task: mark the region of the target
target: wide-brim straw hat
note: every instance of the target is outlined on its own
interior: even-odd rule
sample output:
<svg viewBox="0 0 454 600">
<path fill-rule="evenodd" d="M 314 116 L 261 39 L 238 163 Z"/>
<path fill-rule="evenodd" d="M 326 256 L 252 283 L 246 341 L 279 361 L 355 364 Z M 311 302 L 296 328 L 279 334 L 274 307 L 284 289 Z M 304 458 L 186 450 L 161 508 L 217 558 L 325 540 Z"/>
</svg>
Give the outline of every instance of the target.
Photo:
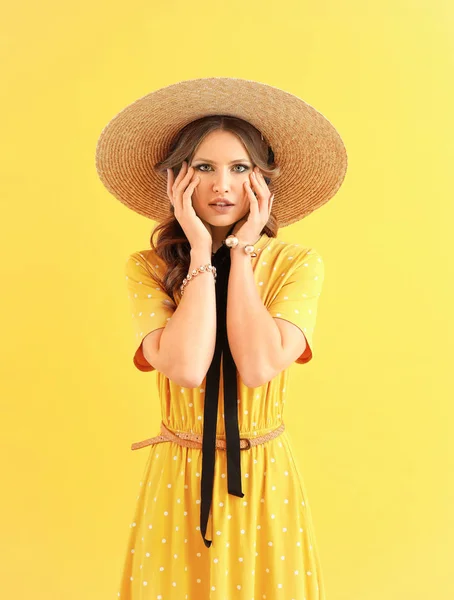
<svg viewBox="0 0 454 600">
<path fill-rule="evenodd" d="M 212 77 L 181 81 L 149 93 L 125 107 L 109 121 L 100 134 L 96 149 L 96 169 L 103 184 L 112 195 L 133 211 L 159 222 L 170 215 L 170 201 L 167 195 L 167 178 L 154 170 L 153 165 L 167 157 L 173 138 L 188 123 L 208 115 L 225 115 L 237 117 L 249 122 L 260 131 L 272 149 L 275 163 L 281 168 L 281 174 L 268 185 L 275 195 L 272 209 L 280 228 L 302 219 L 327 202 L 335 195 L 344 180 L 347 168 L 347 152 L 340 135 L 328 119 L 313 107 L 295 95 L 267 84 L 238 78 Z"/>
</svg>

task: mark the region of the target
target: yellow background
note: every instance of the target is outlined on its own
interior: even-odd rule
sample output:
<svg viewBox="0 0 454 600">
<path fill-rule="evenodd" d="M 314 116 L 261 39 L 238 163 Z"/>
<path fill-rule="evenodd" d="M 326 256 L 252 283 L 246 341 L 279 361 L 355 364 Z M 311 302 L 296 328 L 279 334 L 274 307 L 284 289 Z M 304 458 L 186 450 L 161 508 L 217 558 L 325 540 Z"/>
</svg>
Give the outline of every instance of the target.
<svg viewBox="0 0 454 600">
<path fill-rule="evenodd" d="M 452 559 L 454 555 L 453 348 L 453 108 L 454 7 L 446 1 L 321 2 L 132 2 L 23 2 L 3 8 L 2 40 L 2 262 L 2 392 L 1 597 L 10 600 L 96 600 L 116 598 L 133 508 L 147 452 L 132 452 L 129 444 L 157 433 L 160 418 L 154 374 L 136 371 L 132 362 L 132 331 L 123 269 L 128 253 L 146 248 L 153 223 L 124 207 L 108 193 L 97 177 L 94 161 L 95 144 L 104 125 L 127 104 L 155 89 L 183 79 L 223 75 L 258 80 L 295 93 L 324 114 L 338 129 L 348 149 L 349 166 L 345 182 L 333 200 L 301 222 L 279 231 L 282 240 L 314 246 L 325 260 L 326 278 L 319 308 L 314 359 L 309 365 L 293 365 L 285 418 L 308 491 L 329 600 L 453 599 Z"/>
</svg>

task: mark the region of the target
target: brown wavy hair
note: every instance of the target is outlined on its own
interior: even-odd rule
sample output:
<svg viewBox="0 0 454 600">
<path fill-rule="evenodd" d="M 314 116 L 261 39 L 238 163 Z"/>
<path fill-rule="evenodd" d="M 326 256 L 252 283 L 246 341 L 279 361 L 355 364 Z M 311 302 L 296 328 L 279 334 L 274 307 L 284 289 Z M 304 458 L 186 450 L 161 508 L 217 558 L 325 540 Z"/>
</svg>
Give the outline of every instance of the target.
<svg viewBox="0 0 454 600">
<path fill-rule="evenodd" d="M 260 168 L 267 184 L 272 192 L 272 180 L 280 175 L 280 167 L 274 163 L 274 153 L 258 129 L 248 122 L 237 117 L 222 115 L 210 115 L 191 122 L 181 129 L 171 144 L 168 157 L 154 165 L 154 170 L 167 179 L 167 168 L 172 168 L 175 179 L 180 171 L 183 160 L 189 164 L 202 140 L 210 133 L 216 130 L 229 131 L 237 135 L 246 148 L 254 165 Z M 157 283 L 170 298 L 181 299 L 180 285 L 188 273 L 190 264 L 190 245 L 183 229 L 174 214 L 174 208 L 169 199 L 169 215 L 156 226 L 152 232 L 150 240 L 151 249 L 166 263 L 166 271 Z M 270 237 L 276 237 L 279 229 L 275 215 L 271 212 L 269 218 L 260 235 L 264 233 Z M 153 238 L 159 234 L 156 245 Z M 170 305 L 175 308 L 174 302 Z"/>
</svg>

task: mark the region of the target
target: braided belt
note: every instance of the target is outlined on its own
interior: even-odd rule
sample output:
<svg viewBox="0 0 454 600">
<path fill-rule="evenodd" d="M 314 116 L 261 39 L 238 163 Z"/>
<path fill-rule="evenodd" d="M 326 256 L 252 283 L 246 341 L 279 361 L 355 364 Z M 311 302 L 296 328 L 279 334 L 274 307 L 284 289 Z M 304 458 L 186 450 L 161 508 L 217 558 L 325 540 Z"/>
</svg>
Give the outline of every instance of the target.
<svg viewBox="0 0 454 600">
<path fill-rule="evenodd" d="M 146 446 L 168 441 L 172 441 L 182 446 L 202 449 L 202 435 L 189 432 L 174 432 L 167 428 L 161 420 L 161 435 L 138 442 L 132 444 L 131 449 L 136 450 Z M 279 427 L 265 434 L 251 438 L 240 438 L 240 449 L 244 450 L 256 445 L 264 443 L 273 439 L 280 435 L 286 429 L 283 422 Z M 216 438 L 216 448 L 226 450 L 226 438 Z"/>
</svg>

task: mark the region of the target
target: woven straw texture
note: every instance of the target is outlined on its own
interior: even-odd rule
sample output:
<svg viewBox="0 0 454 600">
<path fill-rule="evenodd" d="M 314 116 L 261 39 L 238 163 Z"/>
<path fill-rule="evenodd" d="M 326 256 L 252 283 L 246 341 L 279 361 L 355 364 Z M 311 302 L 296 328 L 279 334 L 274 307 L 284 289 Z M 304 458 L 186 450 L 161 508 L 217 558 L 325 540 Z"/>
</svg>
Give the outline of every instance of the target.
<svg viewBox="0 0 454 600">
<path fill-rule="evenodd" d="M 167 196 L 165 175 L 154 172 L 153 165 L 166 157 L 172 141 L 181 128 L 192 121 L 208 115 L 222 114 L 242 118 L 260 130 L 273 149 L 275 161 L 281 168 L 281 175 L 269 184 L 270 190 L 275 193 L 273 211 L 281 228 L 303 218 L 330 200 L 336 193 L 344 180 L 347 168 L 347 153 L 339 133 L 324 115 L 295 95 L 270 85 L 244 79 L 213 77 L 182 81 L 149 93 L 126 107 L 110 120 L 100 134 L 96 149 L 96 168 L 101 181 L 112 195 L 132 210 L 153 220 L 160 221 L 169 215 L 169 200 Z"/>
</svg>

